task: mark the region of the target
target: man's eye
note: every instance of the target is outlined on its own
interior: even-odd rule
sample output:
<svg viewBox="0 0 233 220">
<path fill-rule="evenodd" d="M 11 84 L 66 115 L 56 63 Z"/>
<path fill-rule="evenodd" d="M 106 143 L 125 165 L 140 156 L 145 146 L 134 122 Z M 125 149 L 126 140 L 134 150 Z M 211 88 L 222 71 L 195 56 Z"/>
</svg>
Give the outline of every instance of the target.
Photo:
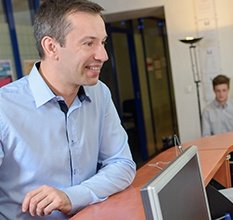
<svg viewBox="0 0 233 220">
<path fill-rule="evenodd" d="M 94 43 L 92 42 L 88 42 L 84 43 L 84 44 L 90 47 L 92 47 Z"/>
<path fill-rule="evenodd" d="M 103 46 L 107 45 L 107 41 L 103 41 L 102 44 Z"/>
</svg>

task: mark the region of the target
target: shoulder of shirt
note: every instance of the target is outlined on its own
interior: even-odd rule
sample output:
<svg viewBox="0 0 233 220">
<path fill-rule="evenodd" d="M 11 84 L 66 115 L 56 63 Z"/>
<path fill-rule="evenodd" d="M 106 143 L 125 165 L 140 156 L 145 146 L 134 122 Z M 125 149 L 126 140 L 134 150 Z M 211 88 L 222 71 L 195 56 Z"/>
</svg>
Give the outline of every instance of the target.
<svg viewBox="0 0 233 220">
<path fill-rule="evenodd" d="M 231 104 L 232 106 L 233 104 L 233 99 L 228 99 L 227 103 Z"/>
<path fill-rule="evenodd" d="M 216 108 L 216 105 L 215 100 L 210 101 L 212 102 L 206 103 L 208 104 L 204 107 L 203 112 L 207 112 L 211 111 Z"/>
<path fill-rule="evenodd" d="M 21 91 L 25 89 L 25 87 L 28 87 L 28 79 L 27 81 L 28 76 L 25 76 L 8 84 L 0 88 L 0 96 L 2 96 L 4 94 L 10 93 L 14 93 L 19 94 L 20 92 Z"/>
</svg>

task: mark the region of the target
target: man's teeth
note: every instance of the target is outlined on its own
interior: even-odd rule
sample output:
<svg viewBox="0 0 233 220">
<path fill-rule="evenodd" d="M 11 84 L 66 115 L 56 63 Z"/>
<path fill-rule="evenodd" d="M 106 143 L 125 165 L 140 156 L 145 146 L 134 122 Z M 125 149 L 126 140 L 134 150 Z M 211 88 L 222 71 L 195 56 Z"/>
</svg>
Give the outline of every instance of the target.
<svg viewBox="0 0 233 220">
<path fill-rule="evenodd" d="M 90 70 L 99 71 L 100 69 L 100 67 L 90 67 Z"/>
</svg>

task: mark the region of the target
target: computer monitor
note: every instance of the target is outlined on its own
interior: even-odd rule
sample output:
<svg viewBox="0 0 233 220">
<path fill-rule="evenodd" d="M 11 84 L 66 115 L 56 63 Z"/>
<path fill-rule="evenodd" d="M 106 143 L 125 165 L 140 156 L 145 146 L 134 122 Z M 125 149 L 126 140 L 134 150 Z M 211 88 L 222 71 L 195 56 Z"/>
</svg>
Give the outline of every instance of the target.
<svg viewBox="0 0 233 220">
<path fill-rule="evenodd" d="M 146 217 L 147 220 L 211 220 L 207 197 L 200 168 L 199 155 L 198 157 L 197 147 L 191 146 L 182 153 L 163 170 L 148 183 L 140 189 Z"/>
</svg>

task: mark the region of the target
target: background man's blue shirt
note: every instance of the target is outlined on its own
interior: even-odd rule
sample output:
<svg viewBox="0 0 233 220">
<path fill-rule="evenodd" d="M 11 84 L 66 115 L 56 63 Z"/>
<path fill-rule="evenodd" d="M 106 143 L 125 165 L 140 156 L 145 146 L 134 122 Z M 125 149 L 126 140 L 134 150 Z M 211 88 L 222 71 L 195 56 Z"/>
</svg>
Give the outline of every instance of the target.
<svg viewBox="0 0 233 220">
<path fill-rule="evenodd" d="M 26 214 L 21 213 L 21 205 L 26 193 L 42 185 L 49 185 L 60 189 L 67 193 L 72 203 L 72 213 L 89 204 L 104 200 L 110 195 L 127 187 L 132 181 L 135 175 L 135 164 L 132 159 L 127 140 L 127 136 L 121 124 L 110 95 L 109 89 L 100 81 L 94 86 L 85 86 L 82 94 L 76 97 L 67 114 L 67 119 L 60 109 L 58 101 L 64 98 L 55 95 L 43 80 L 35 65 L 29 75 L 0 89 L 0 219 L 65 219 L 66 217 L 56 210 L 51 216 L 33 218 Z M 103 163 L 97 175 L 97 162 Z"/>
<path fill-rule="evenodd" d="M 224 106 L 223 106 L 215 100 L 208 104 L 203 111 L 202 118 L 202 130 L 203 128 L 202 135 L 205 136 L 219 134 L 227 132 L 233 131 L 233 101 L 232 99 L 228 99 Z"/>
</svg>

